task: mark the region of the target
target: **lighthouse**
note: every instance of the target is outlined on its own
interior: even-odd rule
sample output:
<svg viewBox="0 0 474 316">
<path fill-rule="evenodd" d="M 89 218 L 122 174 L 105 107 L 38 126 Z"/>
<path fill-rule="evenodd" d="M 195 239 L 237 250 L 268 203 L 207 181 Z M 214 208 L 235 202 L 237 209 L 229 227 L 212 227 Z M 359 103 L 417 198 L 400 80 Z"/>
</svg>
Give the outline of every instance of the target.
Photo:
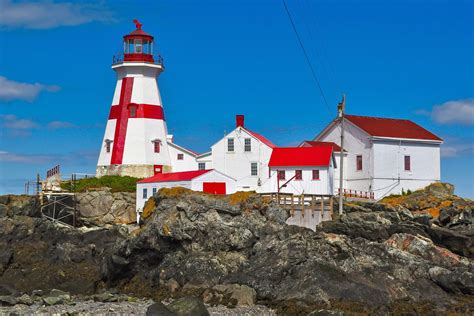
<svg viewBox="0 0 474 316">
<path fill-rule="evenodd" d="M 158 173 L 171 171 L 171 165 L 168 142 L 172 136 L 168 136 L 162 102 L 158 86 L 157 78 L 164 70 L 162 58 L 154 55 L 153 51 L 155 47 L 154 37 L 142 30 L 142 24 L 135 20 L 136 29 L 123 37 L 123 53 L 113 58 L 112 68 L 116 73 L 117 80 L 114 94 L 102 143 L 96 171 L 96 176 L 111 175 L 132 176 L 141 178 L 151 176 Z"/>
</svg>

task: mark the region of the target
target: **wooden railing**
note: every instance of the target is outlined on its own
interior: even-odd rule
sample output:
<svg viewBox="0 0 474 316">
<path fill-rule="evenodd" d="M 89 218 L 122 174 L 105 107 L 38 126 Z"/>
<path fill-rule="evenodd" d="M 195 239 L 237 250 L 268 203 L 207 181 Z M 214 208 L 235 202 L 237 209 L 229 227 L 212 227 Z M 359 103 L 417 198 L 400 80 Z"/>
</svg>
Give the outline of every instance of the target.
<svg viewBox="0 0 474 316">
<path fill-rule="evenodd" d="M 344 189 L 343 190 L 343 196 L 346 197 L 360 198 L 369 199 L 375 199 L 374 194 L 374 192 L 370 192 L 358 190 Z M 339 187 L 338 190 L 338 195 L 340 195 L 341 191 Z"/>
<path fill-rule="evenodd" d="M 328 212 L 332 215 L 334 201 L 332 195 L 320 195 L 308 194 L 296 195 L 289 193 L 260 193 L 264 197 L 268 197 L 277 202 L 281 206 L 291 211 L 291 214 L 293 217 L 296 211 L 301 211 L 301 216 L 304 217 L 305 211 L 321 212 L 323 217 L 324 212 Z"/>
</svg>

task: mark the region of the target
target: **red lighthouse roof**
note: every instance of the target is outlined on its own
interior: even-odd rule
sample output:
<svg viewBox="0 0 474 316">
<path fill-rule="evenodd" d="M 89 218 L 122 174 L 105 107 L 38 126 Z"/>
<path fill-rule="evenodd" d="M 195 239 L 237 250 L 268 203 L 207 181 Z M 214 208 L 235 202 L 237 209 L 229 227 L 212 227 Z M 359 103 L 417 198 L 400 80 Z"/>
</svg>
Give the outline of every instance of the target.
<svg viewBox="0 0 474 316">
<path fill-rule="evenodd" d="M 131 39 L 146 39 L 151 41 L 153 40 L 153 36 L 147 33 L 142 30 L 142 24 L 136 19 L 132 21 L 134 22 L 136 26 L 136 30 L 124 36 L 124 40 Z"/>
</svg>

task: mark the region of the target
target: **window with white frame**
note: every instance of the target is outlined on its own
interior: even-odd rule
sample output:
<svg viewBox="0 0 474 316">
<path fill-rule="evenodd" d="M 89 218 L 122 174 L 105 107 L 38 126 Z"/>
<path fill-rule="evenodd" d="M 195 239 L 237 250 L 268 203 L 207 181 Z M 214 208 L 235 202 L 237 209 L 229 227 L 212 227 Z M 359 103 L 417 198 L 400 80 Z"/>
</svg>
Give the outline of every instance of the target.
<svg viewBox="0 0 474 316">
<path fill-rule="evenodd" d="M 199 162 L 198 165 L 198 170 L 205 170 L 205 162 Z"/>
<path fill-rule="evenodd" d="M 227 151 L 230 152 L 234 152 L 234 139 L 232 138 L 228 138 L 227 141 Z"/>
<path fill-rule="evenodd" d="M 251 176 L 257 176 L 258 174 L 258 164 L 256 162 L 252 162 L 251 165 Z"/>
<path fill-rule="evenodd" d="M 147 195 L 147 188 L 143 188 L 143 196 L 142 194 L 143 198 L 143 199 L 147 199 L 148 195 L 147 197 L 148 193 Z"/>
<path fill-rule="evenodd" d="M 357 155 L 356 158 L 356 169 L 357 171 L 361 171 L 363 168 L 362 155 Z"/>
<path fill-rule="evenodd" d="M 295 180 L 302 180 L 302 170 L 295 170 Z"/>
<path fill-rule="evenodd" d="M 105 139 L 106 147 L 106 152 L 109 153 L 111 152 L 111 148 L 112 140 L 107 139 L 106 141 Z"/>
<path fill-rule="evenodd" d="M 410 156 L 406 155 L 408 156 L 404 156 L 404 170 L 406 171 L 410 171 L 411 169 L 411 161 Z"/>
<path fill-rule="evenodd" d="M 178 153 L 177 156 L 177 160 L 183 160 L 184 158 L 184 154 L 182 153 Z"/>
<path fill-rule="evenodd" d="M 157 188 L 155 187 L 151 189 L 153 190 L 152 191 L 153 195 L 155 195 L 157 191 Z"/>
<path fill-rule="evenodd" d="M 244 141 L 244 151 L 247 152 L 251 152 L 251 139 L 249 138 L 245 138 Z"/>
</svg>

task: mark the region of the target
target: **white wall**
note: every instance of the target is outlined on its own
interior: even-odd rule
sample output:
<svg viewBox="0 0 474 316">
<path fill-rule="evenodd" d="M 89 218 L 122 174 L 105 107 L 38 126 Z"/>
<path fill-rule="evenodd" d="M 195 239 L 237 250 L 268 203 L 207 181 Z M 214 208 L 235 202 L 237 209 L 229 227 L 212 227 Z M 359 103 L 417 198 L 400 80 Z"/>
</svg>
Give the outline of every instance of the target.
<svg viewBox="0 0 474 316">
<path fill-rule="evenodd" d="M 280 180 L 280 186 L 283 184 L 295 175 L 295 170 L 302 170 L 302 180 L 296 180 L 294 179 L 289 182 L 286 187 L 282 188 L 279 192 L 286 193 L 291 193 L 299 195 L 302 194 L 333 194 L 333 188 L 330 187 L 330 179 L 329 179 L 332 168 L 332 165 L 330 168 L 324 167 L 271 167 L 271 177 L 262 187 L 258 192 L 265 193 L 271 193 L 278 192 L 278 187 L 277 170 L 285 170 L 285 176 L 286 180 Z M 320 180 L 312 180 L 312 170 L 317 170 L 319 170 Z"/>
<path fill-rule="evenodd" d="M 213 170 L 193 179 L 191 183 L 191 189 L 195 191 L 203 191 L 203 182 L 222 182 L 226 183 L 226 194 L 231 194 L 236 192 L 236 181 L 233 179 L 224 175 L 217 171 Z"/>
<path fill-rule="evenodd" d="M 407 191 L 408 189 L 412 191 L 422 188 L 434 182 L 440 181 L 440 144 L 423 142 L 392 140 L 373 140 L 374 157 L 374 178 L 372 188 L 374 190 L 376 198 L 380 198 L 386 195 L 393 194 L 400 194 L 402 190 Z M 404 171 L 404 156 L 410 156 L 411 166 L 410 171 Z"/>
<path fill-rule="evenodd" d="M 213 160 L 212 151 L 210 154 L 206 154 L 198 157 L 196 157 L 196 162 L 198 167 L 199 162 L 200 163 L 205 163 L 205 170 L 214 169 L 213 164 Z"/>
<path fill-rule="evenodd" d="M 237 191 L 246 191 L 259 190 L 258 183 L 258 179 L 262 183 L 268 179 L 268 164 L 272 151 L 272 149 L 246 132 L 245 130 L 238 127 L 212 146 L 212 168 L 221 172 L 237 180 Z M 227 152 L 227 138 L 234 138 L 234 152 Z M 244 152 L 244 138 L 251 138 L 251 152 Z M 257 176 L 251 176 L 251 163 L 256 161 L 258 168 L 258 172 Z"/>
<path fill-rule="evenodd" d="M 344 150 L 348 152 L 345 160 L 344 158 L 344 176 L 346 180 L 343 187 L 347 189 L 366 191 L 367 192 L 370 190 L 371 180 L 373 169 L 372 145 L 367 134 L 345 119 L 345 129 Z M 320 141 L 329 141 L 340 145 L 340 137 L 341 135 L 339 125 L 335 125 L 325 133 L 315 140 Z M 362 171 L 356 171 L 356 155 L 362 155 L 363 165 Z M 339 170 L 337 167 L 336 171 L 334 184 L 336 191 L 339 187 Z M 339 163 L 339 157 L 337 157 L 337 163 Z"/>
<path fill-rule="evenodd" d="M 196 157 L 187 151 L 183 150 L 176 146 L 172 143 L 168 143 L 168 147 L 171 163 L 172 168 L 172 172 L 177 172 L 197 170 L 198 169 L 198 165 L 196 161 Z M 178 154 L 183 154 L 183 160 L 178 160 Z"/>
</svg>

